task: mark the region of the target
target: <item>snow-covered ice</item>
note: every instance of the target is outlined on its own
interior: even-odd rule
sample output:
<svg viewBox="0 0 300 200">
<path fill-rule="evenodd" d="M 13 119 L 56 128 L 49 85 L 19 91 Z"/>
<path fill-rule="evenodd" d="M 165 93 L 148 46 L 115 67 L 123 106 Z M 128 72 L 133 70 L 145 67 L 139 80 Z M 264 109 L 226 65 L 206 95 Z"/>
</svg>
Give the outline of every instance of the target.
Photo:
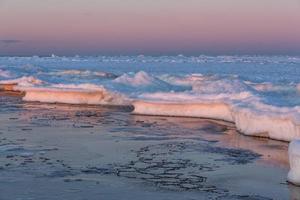
<svg viewBox="0 0 300 200">
<path fill-rule="evenodd" d="M 239 131 L 246 135 L 267 137 L 278 140 L 289 141 L 300 139 L 300 57 L 284 56 L 198 56 L 188 57 L 181 55 L 156 57 L 146 56 L 134 56 L 62 57 L 55 56 L 49 57 L 0 57 L 0 84 L 18 84 L 12 89 L 25 92 L 23 99 L 27 101 L 54 102 L 80 104 L 133 105 L 135 114 L 175 116 L 213 118 L 233 122 Z M 289 177 L 290 182 L 298 183 L 296 169 L 299 151 L 297 142 L 292 142 L 290 148 L 291 170 Z"/>
<path fill-rule="evenodd" d="M 263 56 L 208 56 L 188 57 L 180 55 L 155 57 L 148 56 L 82 57 L 78 56 L 74 57 L 0 57 L 0 84 L 17 84 L 13 89 L 26 92 L 23 99 L 27 101 L 54 102 L 78 104 L 101 104 L 124 105 L 133 104 L 135 108 L 134 113 L 152 115 L 159 115 L 214 118 L 234 122 L 239 130 L 246 135 L 262 136 L 280 140 L 290 141 L 300 137 L 300 111 L 299 72 L 300 57 L 276 56 L 271 57 Z"/>
<path fill-rule="evenodd" d="M 288 181 L 294 184 L 299 185 L 300 185 L 300 140 L 295 140 L 291 142 L 289 146 L 289 154 L 290 170 L 288 174 Z"/>
</svg>

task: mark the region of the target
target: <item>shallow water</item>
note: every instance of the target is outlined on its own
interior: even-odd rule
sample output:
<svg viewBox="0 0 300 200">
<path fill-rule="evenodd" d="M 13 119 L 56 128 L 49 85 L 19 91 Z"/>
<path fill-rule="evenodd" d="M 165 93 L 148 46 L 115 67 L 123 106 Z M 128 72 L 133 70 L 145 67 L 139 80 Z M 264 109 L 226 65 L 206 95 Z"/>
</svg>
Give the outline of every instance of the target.
<svg viewBox="0 0 300 200">
<path fill-rule="evenodd" d="M 130 108 L 122 107 L 82 106 L 55 104 L 25 103 L 18 97 L 0 96 L 0 195 L 1 199 L 150 199 L 300 199 L 300 189 L 286 183 L 286 175 L 288 170 L 287 153 L 287 143 L 266 139 L 249 137 L 238 134 L 232 123 L 205 119 L 147 116 L 131 115 Z"/>
</svg>

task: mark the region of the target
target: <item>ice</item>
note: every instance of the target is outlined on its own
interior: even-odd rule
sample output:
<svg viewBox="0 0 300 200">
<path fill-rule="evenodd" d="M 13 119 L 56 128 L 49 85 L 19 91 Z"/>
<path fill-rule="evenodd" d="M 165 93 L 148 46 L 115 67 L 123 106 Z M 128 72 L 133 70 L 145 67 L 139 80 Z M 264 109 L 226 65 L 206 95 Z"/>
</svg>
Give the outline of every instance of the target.
<svg viewBox="0 0 300 200">
<path fill-rule="evenodd" d="M 234 122 L 238 130 L 247 135 L 266 137 L 278 140 L 289 141 L 300 137 L 300 121 L 294 118 L 299 118 L 299 112 L 292 110 L 289 112 L 275 112 L 267 109 L 265 112 L 256 112 L 249 109 L 244 109 L 240 107 L 235 107 L 232 105 L 224 103 L 203 103 L 185 103 L 163 102 L 135 101 L 134 103 L 133 101 L 134 109 L 133 113 L 137 114 L 154 115 L 175 116 L 190 117 L 211 118 Z"/>
<path fill-rule="evenodd" d="M 24 101 L 35 101 L 49 103 L 58 103 L 77 104 L 100 105 L 130 105 L 130 101 L 127 98 L 120 94 L 106 90 L 104 87 L 91 84 L 81 84 L 77 85 L 73 84 L 68 85 L 64 84 L 51 85 L 51 86 L 47 88 L 37 87 L 17 87 L 18 90 L 26 92 L 23 98 Z"/>
<path fill-rule="evenodd" d="M 145 86 L 153 84 L 153 82 L 155 82 L 156 81 L 154 77 L 149 76 L 146 72 L 141 71 L 133 75 L 127 74 L 125 74 L 121 76 L 114 80 L 115 82 L 124 84 L 134 86 Z"/>
<path fill-rule="evenodd" d="M 299 71 L 300 57 L 294 56 L 186 56 L 183 55 L 151 57 L 153 56 L 129 56 L 61 57 L 57 56 L 43 57 L 0 57 L 1 70 L 1 79 L 0 84 L 11 84 L 8 88 L 26 92 L 23 100 L 30 101 L 81 104 L 131 104 L 135 106 L 134 113 L 141 114 L 212 118 L 234 122 L 239 131 L 246 135 L 267 137 L 279 140 L 290 141 L 299 137 L 300 94 Z"/>
<path fill-rule="evenodd" d="M 174 56 L 125 56 L 61 57 L 53 55 L 49 57 L 0 57 L 0 89 L 15 90 L 24 92 L 23 101 L 36 101 L 50 103 L 86 104 L 101 105 L 133 105 L 135 114 L 210 118 L 232 122 L 241 133 L 250 136 L 266 137 L 278 140 L 291 141 L 289 152 L 291 167 L 288 177 L 289 182 L 300 185 L 300 135 L 300 84 L 299 80 L 300 72 L 300 56 L 294 56 L 186 56 L 182 55 Z"/>
<path fill-rule="evenodd" d="M 192 90 L 183 92 L 167 92 L 148 93 L 140 95 L 138 101 L 134 101 L 134 113 L 138 114 L 157 115 L 191 117 L 211 118 L 234 122 L 238 130 L 244 134 L 254 136 L 266 137 L 278 140 L 289 141 L 300 137 L 300 125 L 299 120 L 300 116 L 299 107 L 280 107 L 269 105 L 263 102 L 263 98 L 261 94 L 249 85 L 242 81 L 236 78 L 215 78 L 198 79 L 191 82 Z"/>
<path fill-rule="evenodd" d="M 151 75 L 143 71 L 140 71 L 136 73 L 126 73 L 113 80 L 111 84 L 114 85 L 115 89 L 121 91 L 119 92 L 127 93 L 130 97 L 134 97 L 138 95 L 138 94 L 150 92 L 165 91 L 181 91 L 187 89 L 184 85 L 182 86 L 174 84 L 171 84 L 158 77 Z"/>
<path fill-rule="evenodd" d="M 63 71 L 59 71 L 51 73 L 53 75 L 59 75 L 59 76 L 63 75 L 67 75 L 88 76 L 94 76 L 106 78 L 117 78 L 117 75 L 116 75 L 112 73 L 105 72 L 99 71 L 82 70 L 61 70 Z"/>
<path fill-rule="evenodd" d="M 70 89 L 82 91 L 83 90 L 88 92 L 99 91 L 105 91 L 105 88 L 103 86 L 94 84 L 90 84 L 86 83 L 87 84 L 53 84 L 49 87 L 53 88 L 57 88 L 61 89 L 70 90 Z"/>
<path fill-rule="evenodd" d="M 198 117 L 218 119 L 222 120 L 231 121 L 233 120 L 231 114 L 229 106 L 223 103 L 168 103 L 140 101 L 134 101 L 133 103 L 134 109 L 133 114 L 156 115 L 169 116 L 192 117 Z"/>
<path fill-rule="evenodd" d="M 0 69 L 0 77 L 6 78 L 10 78 L 11 76 L 10 72 L 5 70 Z"/>
<path fill-rule="evenodd" d="M 295 107 L 294 109 L 288 108 L 280 108 L 272 107 L 259 103 L 253 105 L 250 107 L 237 107 L 233 109 L 233 114 L 234 122 L 238 130 L 246 135 L 267 137 L 273 139 L 285 141 L 290 141 L 294 139 L 300 138 L 300 124 L 299 120 L 300 112 Z"/>
<path fill-rule="evenodd" d="M 290 170 L 288 174 L 288 181 L 296 185 L 300 185 L 300 140 L 294 140 L 289 144 L 289 148 L 288 152 L 289 154 Z"/>
<path fill-rule="evenodd" d="M 31 86 L 44 84 L 42 83 L 44 82 L 32 76 L 23 76 L 23 77 L 15 79 L 8 80 L 4 80 L 0 81 L 0 84 L 17 84 L 19 86 L 27 86 L 27 87 Z"/>
</svg>

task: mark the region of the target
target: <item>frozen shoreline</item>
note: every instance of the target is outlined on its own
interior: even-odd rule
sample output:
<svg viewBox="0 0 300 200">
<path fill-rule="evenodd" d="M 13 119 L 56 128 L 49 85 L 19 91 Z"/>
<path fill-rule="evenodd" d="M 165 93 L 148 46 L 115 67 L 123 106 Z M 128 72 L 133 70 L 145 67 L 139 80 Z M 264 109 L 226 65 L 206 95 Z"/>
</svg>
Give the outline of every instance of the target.
<svg viewBox="0 0 300 200">
<path fill-rule="evenodd" d="M 0 57 L 0 89 L 9 90 L 6 93 L 22 96 L 23 100 L 29 102 L 59 103 L 74 104 L 116 106 L 133 106 L 136 114 L 208 118 L 229 121 L 235 124 L 237 130 L 246 135 L 262 137 L 285 141 L 297 140 L 300 135 L 300 106 L 299 57 L 282 56 L 208 56 L 188 57 L 181 55 L 177 56 L 164 56 L 156 57 L 146 56 L 82 57 L 78 56 L 74 57 Z M 296 153 L 294 157 L 290 155 L 291 162 L 298 159 Z M 298 148 L 294 149 L 289 152 L 299 152 Z M 289 176 L 288 180 L 295 180 Z"/>
<path fill-rule="evenodd" d="M 231 199 L 251 198 L 256 199 L 273 198 L 288 199 L 292 197 L 298 197 L 299 192 L 297 187 L 284 184 L 288 167 L 286 143 L 240 135 L 232 125 L 225 122 L 193 118 L 174 118 L 132 115 L 127 111 L 120 110 L 116 108 L 110 108 L 61 104 L 39 104 L 22 102 L 19 98 L 2 96 L 1 100 L 0 127 L 0 156 L 2 167 L 0 174 L 2 182 L 1 194 L 6 194 L 7 199 L 14 199 L 18 197 L 31 197 L 47 199 L 51 199 L 52 191 L 56 191 L 57 197 L 79 199 L 83 194 L 88 195 L 90 200 L 102 197 L 107 199 L 118 198 L 121 192 L 124 199 L 140 199 L 146 192 L 149 199 L 163 199 L 170 198 L 174 199 L 219 197 Z M 27 193 L 26 186 L 31 182 L 38 182 L 39 186 Z M 170 180 L 162 176 L 175 176 L 182 173 L 179 179 Z M 200 176 L 190 182 L 185 182 L 186 178 L 193 175 Z M 17 192 L 11 193 L 9 187 L 15 187 Z M 172 170 L 171 166 L 179 167 L 181 171 Z M 160 174 L 165 170 L 171 170 L 166 174 Z M 151 178 L 152 175 L 161 177 L 156 179 Z M 156 163 L 157 167 L 152 168 L 151 164 Z M 147 172 L 141 175 L 140 170 Z M 77 193 L 72 192 L 76 187 Z M 144 169 L 153 170 L 148 172 Z M 147 163 L 148 158 L 151 162 Z"/>
<path fill-rule="evenodd" d="M 234 108 L 226 103 L 217 103 L 219 102 L 211 103 L 210 102 L 196 103 L 180 102 L 178 103 L 170 101 L 171 102 L 139 101 L 141 100 L 132 102 L 134 107 L 133 113 L 138 114 L 180 117 L 194 117 L 215 119 L 233 122 L 239 131 L 245 135 L 261 137 L 266 137 L 272 139 L 289 142 L 300 137 L 300 126 L 291 119 L 288 118 L 288 115 L 284 116 L 272 116 L 272 113 L 257 113 L 250 111 L 252 110 Z"/>
</svg>

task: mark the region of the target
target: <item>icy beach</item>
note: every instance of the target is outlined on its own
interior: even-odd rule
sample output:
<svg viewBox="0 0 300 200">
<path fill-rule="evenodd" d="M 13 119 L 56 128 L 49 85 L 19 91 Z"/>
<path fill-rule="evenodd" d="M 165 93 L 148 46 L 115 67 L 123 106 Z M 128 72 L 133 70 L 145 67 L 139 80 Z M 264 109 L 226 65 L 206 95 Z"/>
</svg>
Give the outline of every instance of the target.
<svg viewBox="0 0 300 200">
<path fill-rule="evenodd" d="M 255 160 L 268 160 L 267 163 L 276 163 L 274 170 L 289 169 L 287 143 L 300 137 L 300 78 L 300 57 L 280 56 L 273 57 L 257 56 L 221 56 L 213 57 L 209 56 L 187 57 L 181 55 L 156 57 L 143 56 L 91 57 L 53 57 L 0 57 L 0 89 L 13 92 L 19 92 L 22 99 L 21 107 L 41 103 L 60 103 L 84 105 L 88 107 L 98 108 L 102 106 L 116 106 L 126 110 L 124 119 L 143 118 L 142 122 L 151 117 L 143 117 L 137 115 L 151 115 L 160 120 L 159 116 L 172 117 L 193 117 L 189 120 L 198 120 L 200 128 L 202 122 L 209 119 L 222 120 L 217 123 L 226 123 L 225 127 L 232 126 L 236 135 L 242 134 L 273 139 L 286 142 L 278 142 L 278 147 L 267 147 L 260 153 L 249 144 L 238 146 L 224 142 L 224 136 L 215 138 L 218 142 L 222 143 L 224 148 L 241 148 L 254 153 L 247 162 L 251 163 Z M 290 161 L 298 158 L 298 144 L 290 148 Z M 157 140 L 158 129 L 153 135 L 148 131 L 145 141 Z M 176 138 L 196 140 L 183 130 Z M 294 171 L 289 173 L 289 180 L 298 184 L 298 175 Z M 190 143 L 183 149 L 196 148 L 203 153 L 203 146 L 195 147 Z M 254 145 L 269 139 L 248 139 Z M 197 125 L 195 121 L 192 128 L 184 127 L 196 134 L 194 129 Z M 282 152 L 280 157 L 270 155 L 278 151 Z M 187 118 L 176 118 L 181 125 Z M 165 142 L 162 147 L 168 149 L 169 142 Z M 87 125 L 86 128 L 94 130 L 94 126 Z M 2 107 L 9 103 L 6 98 Z M 175 144 L 170 143 L 170 145 L 180 146 L 176 140 Z M 136 132 L 135 126 L 129 130 Z M 296 160 L 293 166 L 298 169 Z M 285 174 L 286 181 L 287 171 L 283 170 Z M 266 159 L 260 156 L 270 156 Z M 230 137 L 245 137 L 245 136 L 231 136 Z M 118 131 L 123 132 L 124 128 Z M 139 176 L 135 174 L 129 176 Z"/>
<path fill-rule="evenodd" d="M 215 57 L 202 56 L 196 57 L 185 57 L 181 55 L 170 57 L 148 57 L 144 56 L 128 57 L 123 56 L 115 57 L 31 57 L 25 58 L 11 57 L 1 58 L 0 73 L 1 79 L 0 84 L 16 84 L 16 86 L 7 86 L 12 90 L 24 92 L 23 100 L 50 103 L 61 103 L 99 105 L 134 105 L 134 114 L 174 116 L 212 118 L 233 122 L 239 131 L 247 135 L 267 137 L 278 140 L 290 141 L 300 137 L 300 106 L 299 71 L 300 57 L 275 57 L 223 56 Z"/>
<path fill-rule="evenodd" d="M 285 182 L 289 167 L 287 152 L 287 143 L 266 139 L 249 137 L 239 134 L 232 123 L 196 118 L 176 118 L 134 115 L 130 113 L 131 109 L 119 107 L 87 106 L 81 106 L 62 104 L 29 103 L 23 101 L 18 97 L 8 96 L 0 96 L 0 164 L 0 177 L 1 181 L 0 198 L 8 200 L 19 199 L 72 199 L 76 200 L 87 199 L 135 199 L 165 199 L 240 199 L 244 200 L 287 199 L 298 199 L 300 195 L 300 189 Z"/>
</svg>

